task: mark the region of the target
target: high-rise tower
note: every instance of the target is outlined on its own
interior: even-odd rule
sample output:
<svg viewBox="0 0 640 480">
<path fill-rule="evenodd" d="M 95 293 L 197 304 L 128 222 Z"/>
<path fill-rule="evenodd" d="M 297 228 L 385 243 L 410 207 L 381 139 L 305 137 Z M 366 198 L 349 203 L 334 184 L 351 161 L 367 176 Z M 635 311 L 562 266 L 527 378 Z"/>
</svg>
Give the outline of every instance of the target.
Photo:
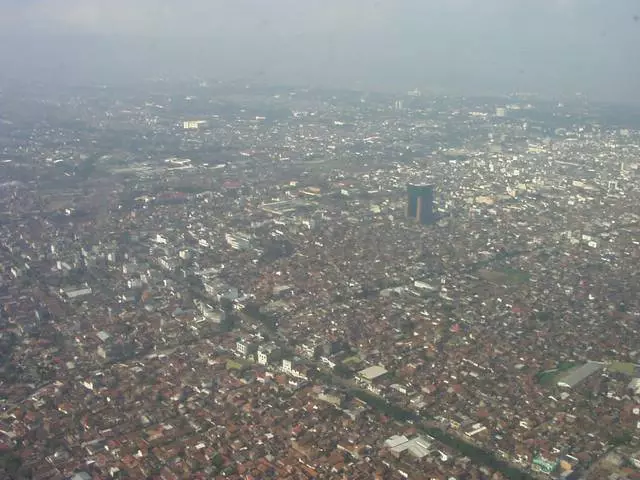
<svg viewBox="0 0 640 480">
<path fill-rule="evenodd" d="M 426 225 L 434 223 L 436 219 L 433 211 L 434 195 L 432 185 L 419 185 L 409 184 L 407 187 L 407 195 L 408 199 L 407 208 L 407 217 L 412 219 L 421 224 Z"/>
</svg>

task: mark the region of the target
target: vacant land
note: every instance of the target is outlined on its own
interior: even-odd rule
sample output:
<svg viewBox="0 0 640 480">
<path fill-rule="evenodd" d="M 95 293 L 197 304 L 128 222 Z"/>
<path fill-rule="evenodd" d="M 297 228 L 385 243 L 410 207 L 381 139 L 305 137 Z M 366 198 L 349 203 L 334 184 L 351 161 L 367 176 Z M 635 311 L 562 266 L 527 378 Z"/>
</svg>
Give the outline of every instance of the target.
<svg viewBox="0 0 640 480">
<path fill-rule="evenodd" d="M 504 268 L 496 270 L 481 270 L 478 275 L 485 280 L 492 283 L 504 285 L 516 285 L 525 283 L 529 281 L 529 276 L 527 273 L 520 270 L 508 268 Z"/>
</svg>

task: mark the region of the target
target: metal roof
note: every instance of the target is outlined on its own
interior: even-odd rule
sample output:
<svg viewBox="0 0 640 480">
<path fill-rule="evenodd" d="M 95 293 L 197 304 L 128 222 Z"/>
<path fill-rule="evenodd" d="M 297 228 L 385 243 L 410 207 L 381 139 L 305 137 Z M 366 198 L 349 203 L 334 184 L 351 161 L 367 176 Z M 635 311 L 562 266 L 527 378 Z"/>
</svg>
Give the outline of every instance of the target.
<svg viewBox="0 0 640 480">
<path fill-rule="evenodd" d="M 600 362 L 595 362 L 589 361 L 583 365 L 572 370 L 556 383 L 559 387 L 573 388 L 590 376 L 604 368 L 605 364 Z"/>
<path fill-rule="evenodd" d="M 387 370 L 383 367 L 378 365 L 376 366 L 372 366 L 362 370 L 358 372 L 359 376 L 360 376 L 368 380 L 372 380 L 383 375 L 387 373 Z"/>
</svg>

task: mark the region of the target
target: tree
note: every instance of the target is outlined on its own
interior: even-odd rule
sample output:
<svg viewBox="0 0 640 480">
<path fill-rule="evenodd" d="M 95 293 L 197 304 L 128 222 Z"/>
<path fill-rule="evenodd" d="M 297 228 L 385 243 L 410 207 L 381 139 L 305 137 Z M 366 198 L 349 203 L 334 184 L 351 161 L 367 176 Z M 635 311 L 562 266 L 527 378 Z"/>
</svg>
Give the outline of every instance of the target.
<svg viewBox="0 0 640 480">
<path fill-rule="evenodd" d="M 353 372 L 351 369 L 340 363 L 335 365 L 334 370 L 335 374 L 345 379 L 350 378 L 353 376 Z"/>
<path fill-rule="evenodd" d="M 0 472 L 4 472 L 9 478 L 15 478 L 22 465 L 22 461 L 20 457 L 15 453 L 11 451 L 2 451 L 0 454 Z"/>
<path fill-rule="evenodd" d="M 224 462 L 224 458 L 218 453 L 216 453 L 213 457 L 211 461 L 212 465 L 217 468 L 219 468 L 223 466 Z"/>
</svg>

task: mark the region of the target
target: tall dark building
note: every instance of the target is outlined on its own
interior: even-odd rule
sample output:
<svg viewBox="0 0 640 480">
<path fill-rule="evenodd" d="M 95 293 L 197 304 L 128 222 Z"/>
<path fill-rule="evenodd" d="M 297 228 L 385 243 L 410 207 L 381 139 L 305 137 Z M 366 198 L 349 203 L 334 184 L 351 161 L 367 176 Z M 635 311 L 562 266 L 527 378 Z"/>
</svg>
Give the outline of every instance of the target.
<svg viewBox="0 0 640 480">
<path fill-rule="evenodd" d="M 433 185 L 418 185 L 408 184 L 407 189 L 408 202 L 407 205 L 407 217 L 412 219 L 421 224 L 426 225 L 434 223 L 436 219 L 433 210 L 434 198 Z"/>
</svg>

